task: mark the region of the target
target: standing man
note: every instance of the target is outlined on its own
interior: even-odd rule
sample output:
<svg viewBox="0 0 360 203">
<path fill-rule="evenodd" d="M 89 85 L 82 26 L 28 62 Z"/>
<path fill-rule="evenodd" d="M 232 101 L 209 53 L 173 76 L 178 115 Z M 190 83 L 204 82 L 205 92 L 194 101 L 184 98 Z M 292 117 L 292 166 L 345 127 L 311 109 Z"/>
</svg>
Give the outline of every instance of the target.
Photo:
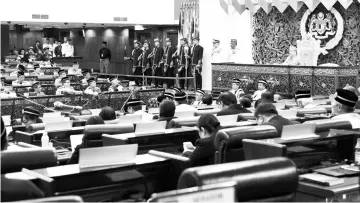
<svg viewBox="0 0 360 203">
<path fill-rule="evenodd" d="M 224 62 L 223 58 L 223 54 L 222 49 L 218 46 L 220 46 L 220 40 L 216 39 L 213 39 L 213 47 L 211 56 L 212 62 L 216 63 L 223 62 Z"/>
<path fill-rule="evenodd" d="M 55 42 L 58 43 L 54 46 L 56 46 L 54 49 L 54 57 L 62 57 L 62 46 L 60 41 Z"/>
<path fill-rule="evenodd" d="M 237 48 L 237 40 L 235 39 L 231 39 L 231 41 L 230 45 L 231 49 L 229 50 L 228 57 L 228 62 L 230 62 L 239 63 L 241 60 L 240 49 Z"/>
<path fill-rule="evenodd" d="M 99 51 L 100 61 L 100 73 L 108 73 L 108 68 L 111 58 L 111 53 L 110 49 L 107 48 L 107 42 L 105 41 L 102 42 L 102 47 Z"/>
<path fill-rule="evenodd" d="M 142 75 L 142 69 L 143 68 L 139 67 L 139 59 L 142 57 L 140 57 L 143 51 L 142 50 L 140 47 L 140 42 L 138 40 L 134 40 L 134 51 L 133 49 L 131 57 L 127 57 L 124 59 L 129 60 L 133 61 L 132 62 L 132 67 L 133 65 L 132 71 L 133 75 Z M 137 86 L 141 86 L 142 81 L 141 79 L 135 78 L 135 82 Z"/>
<path fill-rule="evenodd" d="M 194 84 L 194 86 L 195 90 L 200 89 L 201 91 L 202 87 L 202 78 L 201 74 L 202 68 L 203 48 L 203 47 L 199 45 L 199 39 L 198 37 L 194 37 L 193 40 L 194 45 L 193 45 L 191 53 L 192 57 L 192 75 L 196 76 L 195 77 L 196 84 Z"/>
<path fill-rule="evenodd" d="M 161 46 L 160 48 L 160 43 L 158 38 L 155 38 L 154 40 L 155 46 L 154 50 L 155 49 L 153 61 L 153 67 L 155 70 L 155 76 L 163 76 L 163 67 L 164 63 L 163 58 L 164 54 L 164 50 Z M 155 87 L 163 88 L 162 87 L 163 79 L 155 79 Z"/>
<path fill-rule="evenodd" d="M 172 57 L 175 52 L 176 52 L 176 48 L 172 47 L 172 43 L 169 37 L 166 40 L 166 46 L 164 58 L 165 58 L 164 72 L 164 76 L 169 77 L 175 77 L 174 68 L 175 65 L 176 67 L 176 60 Z M 173 88 L 174 86 L 174 80 L 170 79 L 168 80 L 167 81 L 167 88 Z"/>
<path fill-rule="evenodd" d="M 190 76 L 189 72 L 190 72 L 189 68 L 191 56 L 190 58 L 190 49 L 186 38 L 182 38 L 180 41 L 181 46 L 179 51 L 177 52 L 177 56 L 175 56 L 179 58 L 179 64 L 178 73 L 179 77 L 184 77 L 186 76 L 185 72 L 187 71 L 187 76 Z M 181 80 L 180 78 L 180 87 L 181 89 L 185 89 L 185 80 Z"/>
<path fill-rule="evenodd" d="M 43 50 L 46 50 L 44 49 L 48 47 L 50 52 L 51 52 L 53 51 L 52 47 L 54 46 L 50 43 L 50 39 L 48 38 L 46 38 L 46 40 L 42 47 Z"/>
<path fill-rule="evenodd" d="M 150 44 L 146 39 L 143 44 L 143 52 L 141 56 L 141 61 L 142 71 L 145 76 L 152 76 L 151 62 L 151 58 L 150 60 L 149 55 L 151 54 L 150 45 Z M 151 79 L 146 79 L 147 84 L 144 85 L 152 86 L 151 85 Z"/>
<path fill-rule="evenodd" d="M 70 44 L 71 40 L 72 39 L 67 39 L 67 37 L 65 37 L 64 40 L 64 44 L 62 46 L 62 53 L 64 57 L 72 57 L 74 53 L 74 49 L 72 45 Z"/>
<path fill-rule="evenodd" d="M 34 53 L 37 54 L 38 54 L 40 49 L 42 52 L 42 47 L 40 43 L 40 41 L 36 41 L 36 44 L 34 49 Z"/>
</svg>

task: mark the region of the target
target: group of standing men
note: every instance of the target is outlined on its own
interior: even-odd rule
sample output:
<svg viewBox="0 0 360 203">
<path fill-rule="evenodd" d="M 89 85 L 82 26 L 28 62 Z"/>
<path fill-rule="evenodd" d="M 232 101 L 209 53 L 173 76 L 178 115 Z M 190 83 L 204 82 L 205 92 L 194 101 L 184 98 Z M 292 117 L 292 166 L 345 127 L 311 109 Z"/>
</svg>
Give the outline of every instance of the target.
<svg viewBox="0 0 360 203">
<path fill-rule="evenodd" d="M 190 47 L 186 38 L 180 40 L 181 44 L 178 49 L 172 46 L 172 42 L 168 37 L 166 40 L 166 44 L 165 49 L 160 45 L 160 41 L 157 37 L 154 41 L 154 48 L 150 48 L 151 44 L 147 40 L 142 43 L 138 40 L 134 40 L 134 48 L 130 57 L 125 57 L 126 60 L 132 61 L 132 71 L 133 75 L 144 76 L 171 77 L 175 77 L 177 73 L 179 77 L 195 77 L 196 84 L 194 84 L 195 89 L 202 89 L 202 79 L 201 74 L 202 68 L 203 48 L 199 44 L 199 38 L 193 38 L 193 46 Z M 111 51 L 106 47 L 107 43 L 103 41 L 103 47 L 99 50 L 100 60 L 100 71 L 106 73 L 109 62 L 111 58 Z M 166 83 L 168 88 L 174 87 L 174 79 L 166 79 L 156 78 L 154 81 L 154 87 L 163 87 L 164 83 Z M 186 83 L 184 79 L 180 79 L 180 88 L 185 89 L 185 85 L 190 83 L 194 80 L 186 80 L 189 82 Z M 145 81 L 140 77 L 134 79 L 137 86 L 141 86 Z M 151 79 L 148 78 L 145 85 L 151 85 Z"/>
</svg>

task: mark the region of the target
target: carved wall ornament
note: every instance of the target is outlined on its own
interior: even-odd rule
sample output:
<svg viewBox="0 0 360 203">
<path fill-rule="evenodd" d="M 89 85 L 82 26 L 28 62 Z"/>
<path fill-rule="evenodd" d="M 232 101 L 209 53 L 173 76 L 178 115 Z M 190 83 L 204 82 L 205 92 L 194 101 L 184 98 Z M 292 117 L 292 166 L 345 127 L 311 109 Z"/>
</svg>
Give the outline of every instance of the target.
<svg viewBox="0 0 360 203">
<path fill-rule="evenodd" d="M 309 33 L 316 39 L 321 41 L 321 46 L 327 50 L 331 50 L 338 45 L 343 36 L 344 28 L 344 21 L 341 15 L 335 8 L 331 8 L 330 11 L 318 10 L 313 11 L 307 10 L 304 14 L 301 21 L 301 35 L 304 37 Z"/>
</svg>

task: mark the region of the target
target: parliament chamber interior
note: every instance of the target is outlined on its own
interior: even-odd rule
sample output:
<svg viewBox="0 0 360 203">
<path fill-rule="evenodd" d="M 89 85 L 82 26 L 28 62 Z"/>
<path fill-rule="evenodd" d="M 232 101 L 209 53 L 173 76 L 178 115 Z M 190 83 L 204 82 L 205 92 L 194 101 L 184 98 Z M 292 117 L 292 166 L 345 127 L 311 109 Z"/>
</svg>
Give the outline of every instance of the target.
<svg viewBox="0 0 360 203">
<path fill-rule="evenodd" d="M 360 0 L 110 0 L 91 2 L 63 0 L 59 2 L 41 0 L 37 2 L 17 0 L 21 8 L 14 10 L 14 1 L 3 1 L 1 8 L 1 202 L 327 202 L 360 202 Z"/>
</svg>

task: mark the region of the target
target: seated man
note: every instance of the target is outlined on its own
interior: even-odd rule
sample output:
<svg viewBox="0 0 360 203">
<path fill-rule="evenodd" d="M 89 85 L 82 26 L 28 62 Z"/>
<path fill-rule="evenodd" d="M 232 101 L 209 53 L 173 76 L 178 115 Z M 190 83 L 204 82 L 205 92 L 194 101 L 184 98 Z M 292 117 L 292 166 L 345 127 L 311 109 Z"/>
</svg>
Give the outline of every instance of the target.
<svg viewBox="0 0 360 203">
<path fill-rule="evenodd" d="M 87 86 L 88 84 L 87 80 L 90 79 L 91 75 L 89 70 L 85 69 L 86 70 L 82 70 L 82 74 L 84 78 L 81 80 L 82 84 L 83 85 Z"/>
<path fill-rule="evenodd" d="M 86 94 L 94 96 L 98 96 L 99 93 L 101 93 L 101 89 L 100 88 L 96 86 L 96 81 L 94 77 L 90 77 L 87 81 L 89 85 L 84 92 Z"/>
<path fill-rule="evenodd" d="M 235 95 L 238 100 L 241 96 L 242 95 L 246 94 L 245 93 L 243 90 L 243 89 L 240 88 L 240 83 L 242 82 L 238 79 L 234 78 L 233 80 L 232 78 L 232 89 L 228 91 Z"/>
<path fill-rule="evenodd" d="M 17 96 L 15 92 L 12 87 L 13 86 L 6 86 L 1 88 L 4 90 L 0 92 L 0 98 L 3 99 L 12 98 L 16 98 Z"/>
<path fill-rule="evenodd" d="M 20 71 L 19 71 L 17 76 L 18 76 L 17 80 L 16 80 L 12 82 L 12 86 L 27 86 L 31 85 L 31 82 L 27 81 L 25 81 L 25 79 L 24 72 Z"/>
<path fill-rule="evenodd" d="M 257 106 L 261 103 L 277 103 L 274 100 L 274 94 L 271 92 L 267 91 L 261 94 L 261 99 L 257 100 L 254 105 L 255 108 L 257 108 Z"/>
<path fill-rule="evenodd" d="M 33 92 L 29 92 L 31 93 L 28 95 L 33 96 L 44 96 L 46 95 L 42 90 L 40 83 L 41 82 L 36 81 L 38 82 L 34 82 L 32 85 L 32 88 Z"/>
<path fill-rule="evenodd" d="M 66 77 L 66 73 L 65 70 L 61 69 L 58 71 L 58 74 L 59 76 L 56 80 L 55 78 L 55 82 L 54 84 L 56 88 L 60 88 L 58 87 L 62 86 L 62 78 Z"/>
<path fill-rule="evenodd" d="M 62 86 L 59 87 L 56 92 L 56 95 L 61 95 L 65 93 L 72 94 L 76 93 L 76 91 L 74 89 L 71 85 L 70 79 L 67 77 L 63 77 L 61 81 L 62 82 Z"/>
<path fill-rule="evenodd" d="M 202 98 L 205 94 L 205 91 L 203 90 L 198 90 L 196 91 L 195 100 L 192 104 L 193 105 L 201 105 L 202 103 Z"/>
<path fill-rule="evenodd" d="M 278 133 L 279 138 L 281 135 L 283 126 L 287 125 L 291 125 L 292 123 L 291 121 L 278 115 L 278 112 L 275 106 L 271 103 L 263 103 L 259 104 L 255 111 L 255 117 L 257 121 L 258 125 L 270 125 L 275 127 Z"/>
<path fill-rule="evenodd" d="M 125 106 L 124 107 L 124 111 L 128 113 L 128 114 L 141 115 L 146 112 L 142 110 L 142 105 L 144 105 L 144 103 L 139 99 L 129 99 Z"/>
<path fill-rule="evenodd" d="M 240 98 L 239 103 L 240 101 L 240 103 L 243 107 L 244 108 L 250 108 L 251 106 L 251 102 L 249 98 L 244 97 Z"/>
<path fill-rule="evenodd" d="M 82 74 L 82 72 L 80 68 L 79 70 L 79 66 L 78 62 L 75 61 L 73 64 L 72 68 L 68 70 L 68 74 L 72 75 L 81 76 Z"/>
<path fill-rule="evenodd" d="M 188 104 L 187 103 L 187 96 L 185 92 L 179 92 L 175 94 L 175 100 L 176 110 L 179 111 L 192 111 L 196 112 L 197 110 L 196 108 Z"/>
<path fill-rule="evenodd" d="M 247 109 L 243 108 L 244 107 L 240 104 L 237 104 L 237 100 L 235 96 L 235 95 L 230 92 L 227 92 L 223 93 L 219 96 L 218 101 L 219 104 L 221 109 L 223 109 L 216 115 L 218 116 L 233 115 L 243 113 L 251 113 L 251 111 Z"/>
<path fill-rule="evenodd" d="M 213 98 L 211 94 L 205 94 L 202 98 L 202 103 L 205 105 L 209 106 L 213 104 Z"/>
<path fill-rule="evenodd" d="M 22 123 L 26 126 L 26 130 L 31 124 L 39 123 L 43 123 L 41 119 L 39 118 L 40 116 L 40 112 L 33 107 L 31 106 L 24 108 L 22 114 Z"/>
<path fill-rule="evenodd" d="M 160 104 L 164 101 L 167 100 L 173 101 L 174 99 L 174 94 L 173 94 L 169 92 L 165 92 L 165 93 L 157 97 L 157 101 L 159 105 Z"/>
<path fill-rule="evenodd" d="M 297 48 L 293 46 L 290 46 L 289 51 L 289 55 L 283 64 L 284 65 L 300 65 L 300 58 L 297 54 Z"/>
<path fill-rule="evenodd" d="M 114 120 L 116 119 L 116 114 L 115 110 L 112 107 L 106 106 L 102 108 L 100 114 L 99 112 L 99 116 L 105 121 Z"/>
<path fill-rule="evenodd" d="M 118 77 L 114 77 L 110 79 L 111 86 L 108 89 L 109 92 L 113 92 L 122 91 L 123 89 L 124 88 L 120 85 L 120 81 L 116 78 Z"/>
<path fill-rule="evenodd" d="M 314 108 L 317 106 L 313 104 L 313 99 L 312 99 L 310 90 L 297 90 L 295 94 L 295 100 L 297 104 L 298 107 L 301 108 L 307 109 L 310 108 Z"/>
<path fill-rule="evenodd" d="M 252 95 L 253 101 L 257 101 L 257 100 L 261 99 L 262 92 L 263 93 L 267 91 L 268 84 L 266 80 L 260 79 L 259 78 L 258 85 L 258 90 L 254 92 L 253 97 Z"/>
<path fill-rule="evenodd" d="M 174 117 L 176 108 L 177 108 L 174 103 L 174 102 L 168 100 L 161 102 L 159 109 L 159 116 L 158 121 L 167 121 L 166 129 L 167 128 L 168 130 L 169 126 L 169 122 L 173 119 L 177 117 Z"/>
<path fill-rule="evenodd" d="M 18 64 L 17 68 L 18 69 L 14 71 L 9 74 L 9 76 L 18 76 L 18 72 L 24 72 L 25 74 L 26 70 L 26 69 L 24 65 L 20 64 Z"/>
<path fill-rule="evenodd" d="M 332 114 L 335 115 L 332 119 L 338 119 L 350 121 L 352 125 L 353 129 L 358 128 L 360 128 L 360 115 L 353 112 L 355 111 L 355 108 L 354 108 L 359 98 L 356 94 L 348 90 L 340 89 L 338 89 L 335 95 L 335 98 L 332 102 Z"/>
<path fill-rule="evenodd" d="M 40 76 L 44 75 L 43 71 L 42 73 L 39 65 L 40 64 L 34 64 L 34 72 L 30 75 L 35 76 Z"/>
</svg>

